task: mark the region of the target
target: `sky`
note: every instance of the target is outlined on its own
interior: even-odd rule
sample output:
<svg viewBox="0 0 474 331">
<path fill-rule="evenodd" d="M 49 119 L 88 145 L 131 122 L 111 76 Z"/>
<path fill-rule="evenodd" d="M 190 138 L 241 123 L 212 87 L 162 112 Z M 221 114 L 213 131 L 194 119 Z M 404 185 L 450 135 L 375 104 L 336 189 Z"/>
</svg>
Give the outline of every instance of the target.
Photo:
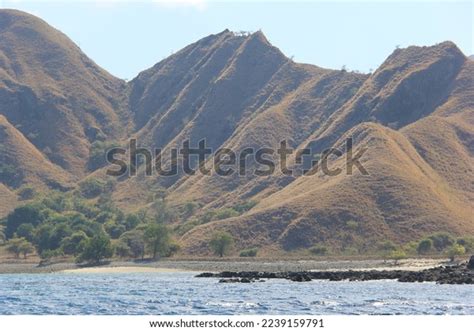
<svg viewBox="0 0 474 331">
<path fill-rule="evenodd" d="M 70 37 L 94 61 L 117 77 L 131 80 L 139 73 L 187 45 L 208 35 L 217 33 L 227 28 L 234 31 L 256 31 L 261 29 L 269 41 L 289 57 L 293 56 L 296 62 L 311 63 L 321 67 L 339 69 L 344 65 L 349 70 L 365 72 L 375 69 L 398 47 L 406 47 L 412 45 L 431 45 L 447 40 L 454 41 L 466 55 L 474 54 L 474 0 L 460 2 L 454 1 L 434 1 L 422 0 L 417 2 L 401 1 L 360 1 L 340 0 L 328 2 L 324 1 L 253 1 L 243 0 L 236 2 L 204 0 L 153 0 L 135 2 L 120 0 L 32 1 L 0 1 L 0 8 L 13 8 L 26 11 L 40 17 Z"/>
</svg>

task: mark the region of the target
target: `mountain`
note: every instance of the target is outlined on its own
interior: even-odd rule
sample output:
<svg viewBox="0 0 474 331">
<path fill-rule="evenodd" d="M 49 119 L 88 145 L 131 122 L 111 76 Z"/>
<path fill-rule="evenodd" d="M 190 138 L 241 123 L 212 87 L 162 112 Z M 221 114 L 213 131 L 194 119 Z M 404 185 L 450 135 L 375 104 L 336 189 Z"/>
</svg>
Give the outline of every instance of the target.
<svg viewBox="0 0 474 331">
<path fill-rule="evenodd" d="M 26 184 L 41 190 L 70 190 L 86 178 L 109 180 L 103 160 L 105 147 L 115 145 L 128 146 L 129 138 L 136 138 L 138 146 L 162 150 L 161 165 L 166 169 L 172 165 L 171 151 L 188 140 L 193 148 L 202 140 L 213 150 L 229 148 L 238 153 L 250 147 L 278 149 L 281 141 L 286 141 L 290 149 L 310 151 L 300 164 L 299 154 L 293 153 L 288 160 L 288 167 L 311 169 L 311 158 L 321 157 L 330 148 L 344 152 L 329 159 L 331 167 L 346 167 L 346 158 L 363 152 L 360 161 L 369 174 L 358 171 L 331 176 L 315 170 L 312 175 L 273 173 L 262 177 L 253 173 L 262 166 L 250 157 L 246 162 L 246 173 L 221 176 L 215 173 L 187 175 L 181 170 L 174 176 L 147 176 L 143 165 L 138 168 L 137 176 L 114 178 L 110 198 L 120 208 L 129 212 L 141 210 L 156 213 L 156 192 L 165 192 L 167 204 L 179 215 L 173 221 L 184 255 L 208 255 L 208 240 L 215 231 L 227 231 L 235 237 L 236 249 L 259 247 L 262 255 L 289 253 L 321 243 L 337 251 L 367 253 L 385 239 L 402 244 L 437 231 L 474 235 L 474 159 L 474 64 L 450 41 L 427 47 L 414 46 L 395 50 L 373 74 L 326 69 L 313 65 L 296 63 L 269 42 L 262 32 L 239 34 L 226 30 L 199 40 L 144 71 L 128 83 L 114 77 L 92 62 L 65 36 L 39 19 L 19 11 L 0 10 L 0 133 L 2 148 L 0 187 L 2 216 L 21 202 L 18 193 Z M 198 207 L 193 215 L 184 215 L 181 210 L 191 202 Z M 268 156 L 278 169 L 282 162 L 277 155 Z M 212 169 L 213 158 L 207 158 L 202 165 Z M 353 140 L 351 151 L 344 148 L 349 138 Z"/>
<path fill-rule="evenodd" d="M 370 175 L 365 177 L 359 173 L 349 176 L 303 176 L 282 185 L 276 185 L 283 177 L 265 178 L 250 186 L 249 191 L 259 192 L 245 198 L 256 199 L 260 202 L 245 215 L 227 220 L 213 222 L 196 227 L 183 237 L 186 251 L 205 254 L 210 234 L 220 230 L 228 231 L 238 238 L 239 248 L 262 247 L 271 253 L 276 249 L 292 250 L 322 243 L 341 251 L 352 245 L 362 251 L 387 238 L 397 243 L 417 239 L 420 235 L 440 231 L 447 231 L 459 234 L 473 232 L 473 197 L 474 178 L 472 141 L 474 132 L 473 121 L 474 99 L 472 94 L 474 73 L 472 65 L 453 43 L 442 43 L 432 47 L 412 47 L 394 52 L 373 75 L 367 78 L 352 98 L 339 108 L 299 146 L 311 149 L 313 154 L 321 153 L 326 148 L 341 146 L 343 137 L 358 137 L 353 148 L 367 148 L 364 162 Z M 356 222 L 357 230 L 347 227 L 347 222 Z M 212 191 L 209 186 L 191 193 Z M 237 193 L 232 190 L 224 199 Z M 344 154 L 338 162 L 343 166 Z M 179 192 L 182 197 L 186 192 Z"/>
<path fill-rule="evenodd" d="M 0 10 L 0 17 L 0 106 L 0 113 L 27 138 L 39 150 L 51 161 L 70 173 L 80 177 L 86 173 L 90 145 L 97 140 L 126 138 L 128 123 L 127 109 L 122 100 L 126 86 L 124 82 L 112 76 L 95 64 L 67 37 L 40 19 L 28 14 L 14 10 Z"/>
<path fill-rule="evenodd" d="M 401 133 L 374 123 L 362 123 L 350 130 L 346 135 L 354 137 L 354 148 L 368 148 L 361 162 L 370 175 L 366 176 L 358 172 L 352 175 L 329 176 L 321 175 L 301 177 L 277 192 L 263 199 L 246 214 L 239 217 L 213 222 L 196 227 L 183 237 L 187 253 L 206 253 L 209 239 L 215 231 L 226 231 L 238 238 L 237 248 L 262 247 L 270 254 L 276 249 L 290 250 L 310 247 L 316 244 L 323 244 L 338 251 L 343 251 L 348 247 L 357 247 L 360 254 L 386 240 L 400 243 L 419 239 L 421 232 L 425 234 L 444 231 L 460 234 L 467 232 L 472 233 L 472 200 L 455 190 L 421 158 L 409 141 Z M 343 154 L 332 166 L 343 167 L 346 159 Z M 345 136 L 337 144 L 343 144 Z"/>
<path fill-rule="evenodd" d="M 74 177 L 70 174 L 58 166 L 52 163 L 41 153 L 35 147 L 22 133 L 9 123 L 7 119 L 2 115 L 0 115 L 0 137 L 1 141 L 0 150 L 0 159 L 2 167 L 1 179 L 3 183 L 14 189 L 21 187 L 23 185 L 30 185 L 37 188 L 47 189 L 52 188 L 64 191 L 72 188 L 74 184 Z"/>
</svg>

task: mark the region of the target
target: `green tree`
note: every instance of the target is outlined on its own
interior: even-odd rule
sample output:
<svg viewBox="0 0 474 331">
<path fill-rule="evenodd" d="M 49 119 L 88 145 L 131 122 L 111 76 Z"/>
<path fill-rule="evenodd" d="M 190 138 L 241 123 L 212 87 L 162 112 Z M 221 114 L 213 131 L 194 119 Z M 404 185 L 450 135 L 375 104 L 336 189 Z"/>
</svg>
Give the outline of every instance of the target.
<svg viewBox="0 0 474 331">
<path fill-rule="evenodd" d="M 454 244 L 455 240 L 454 239 L 450 234 L 442 232 L 437 233 L 433 234 L 428 238 L 432 240 L 434 248 L 438 251 L 440 252 L 442 251 L 446 248 Z"/>
<path fill-rule="evenodd" d="M 69 225 L 65 223 L 59 223 L 61 224 L 56 224 L 53 226 L 49 236 L 48 243 L 48 249 L 53 250 L 60 248 L 62 240 L 67 237 L 71 236 L 73 232 Z"/>
<path fill-rule="evenodd" d="M 145 246 L 144 235 L 143 231 L 135 230 L 134 230 L 123 233 L 120 238 L 119 241 L 123 242 L 129 247 L 131 256 L 134 258 L 138 258 L 140 257 L 143 259 L 145 252 Z"/>
<path fill-rule="evenodd" d="M 35 230 L 33 225 L 29 223 L 24 223 L 20 225 L 17 230 L 16 233 L 18 237 L 22 237 L 31 242 L 34 238 L 34 230 Z"/>
<path fill-rule="evenodd" d="M 20 253 L 23 254 L 25 260 L 27 258 L 27 254 L 33 253 L 34 251 L 34 247 L 30 242 L 26 241 L 25 241 L 21 244 L 20 249 Z"/>
<path fill-rule="evenodd" d="M 77 256 L 82 250 L 85 242 L 88 238 L 88 236 L 82 231 L 77 231 L 70 236 L 65 238 L 61 241 L 61 243 L 60 247 L 64 254 Z"/>
<path fill-rule="evenodd" d="M 153 203 L 152 206 L 155 211 L 155 223 L 162 224 L 170 223 L 171 222 L 175 221 L 178 217 L 176 210 L 173 209 L 168 206 L 165 200 L 158 200 Z"/>
<path fill-rule="evenodd" d="M 104 227 L 105 231 L 109 234 L 112 239 L 116 239 L 120 237 L 126 230 L 125 226 L 121 224 L 117 224 L 113 221 L 110 221 L 106 223 L 105 222 Z"/>
<path fill-rule="evenodd" d="M 148 250 L 152 255 L 153 259 L 156 259 L 158 255 L 163 256 L 168 254 L 170 246 L 171 240 L 170 231 L 168 227 L 164 225 L 160 224 L 150 224 L 145 230 L 144 234 L 145 242 L 148 248 Z"/>
<path fill-rule="evenodd" d="M 20 254 L 23 254 L 25 259 L 27 255 L 27 254 L 31 253 L 35 250 L 34 249 L 31 243 L 29 242 L 24 238 L 11 238 L 7 243 L 7 248 L 6 246 L 7 251 L 15 256 L 15 258 L 19 258 Z"/>
<path fill-rule="evenodd" d="M 79 183 L 79 187 L 81 195 L 86 198 L 94 198 L 98 196 L 103 192 L 106 185 L 106 182 L 103 181 L 95 178 L 88 178 Z"/>
<path fill-rule="evenodd" d="M 120 257 L 122 258 L 127 257 L 131 255 L 131 251 L 130 248 L 125 241 L 118 241 L 115 245 L 115 254 Z"/>
<path fill-rule="evenodd" d="M 101 260 L 112 257 L 113 253 L 112 245 L 109 237 L 103 234 L 100 234 L 88 239 L 85 242 L 81 253 L 76 260 L 78 263 L 85 262 L 91 262 L 95 264 L 99 264 Z"/>
<path fill-rule="evenodd" d="M 466 251 L 464 247 L 458 244 L 454 244 L 449 250 L 448 252 L 448 256 L 452 262 L 453 261 L 454 261 L 456 257 L 461 255 L 465 254 Z"/>
<path fill-rule="evenodd" d="M 433 244 L 433 242 L 431 239 L 427 238 L 420 241 L 417 247 L 417 250 L 418 254 L 426 254 L 430 252 L 432 248 Z"/>
<path fill-rule="evenodd" d="M 11 239 L 18 228 L 21 224 L 29 223 L 36 227 L 43 219 L 40 210 L 39 206 L 30 204 L 15 208 L 7 217 L 6 227 L 5 232 L 7 239 Z"/>
<path fill-rule="evenodd" d="M 134 214 L 128 214 L 125 218 L 125 225 L 124 223 L 127 232 L 137 227 L 140 223 L 140 219 L 138 215 Z"/>
<path fill-rule="evenodd" d="M 227 254 L 228 254 L 232 247 L 234 243 L 234 239 L 233 238 L 229 233 L 223 232 L 219 232 L 214 234 L 210 242 L 209 243 L 210 248 L 211 248 L 215 255 L 222 257 Z"/>
</svg>

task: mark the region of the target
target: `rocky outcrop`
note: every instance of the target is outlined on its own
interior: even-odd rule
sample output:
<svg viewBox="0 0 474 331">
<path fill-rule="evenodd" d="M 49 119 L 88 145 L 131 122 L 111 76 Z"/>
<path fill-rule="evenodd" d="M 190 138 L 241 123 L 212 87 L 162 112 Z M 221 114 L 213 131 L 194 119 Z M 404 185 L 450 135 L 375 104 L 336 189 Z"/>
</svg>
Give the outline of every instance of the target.
<svg viewBox="0 0 474 331">
<path fill-rule="evenodd" d="M 203 273 L 196 276 L 202 278 L 221 278 L 220 282 L 229 283 L 237 282 L 248 283 L 261 279 L 287 279 L 292 281 L 301 282 L 316 280 L 340 281 L 344 280 L 355 281 L 365 281 L 374 280 L 395 279 L 401 282 L 435 282 L 439 284 L 474 284 L 474 271 L 472 268 L 473 257 L 468 264 L 463 264 L 456 266 L 447 266 L 439 267 L 418 271 L 392 270 L 383 270 L 355 271 L 351 270 L 345 271 L 314 271 L 292 272 L 232 272 L 210 273 Z"/>
</svg>

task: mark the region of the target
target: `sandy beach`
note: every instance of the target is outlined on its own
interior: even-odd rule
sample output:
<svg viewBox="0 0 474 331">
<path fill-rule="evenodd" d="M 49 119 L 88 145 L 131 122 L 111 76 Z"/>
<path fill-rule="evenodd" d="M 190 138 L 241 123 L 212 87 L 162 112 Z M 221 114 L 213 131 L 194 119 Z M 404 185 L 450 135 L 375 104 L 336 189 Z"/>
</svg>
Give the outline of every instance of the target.
<svg viewBox="0 0 474 331">
<path fill-rule="evenodd" d="M 100 266 L 86 267 L 77 265 L 71 262 L 64 262 L 41 266 L 36 263 L 29 262 L 8 262 L 0 263 L 0 274 L 19 273 L 53 273 L 57 272 L 66 273 L 146 273 L 195 271 L 193 272 L 248 271 L 282 272 L 289 271 L 324 271 L 347 270 L 404 270 L 417 271 L 448 264 L 447 259 L 434 259 L 424 258 L 422 259 L 407 259 L 395 264 L 391 261 L 385 261 L 381 259 L 355 260 L 332 260 L 328 261 L 314 260 L 266 260 L 262 259 L 242 260 L 164 260 L 148 262 L 120 261 L 114 261 Z"/>
</svg>

